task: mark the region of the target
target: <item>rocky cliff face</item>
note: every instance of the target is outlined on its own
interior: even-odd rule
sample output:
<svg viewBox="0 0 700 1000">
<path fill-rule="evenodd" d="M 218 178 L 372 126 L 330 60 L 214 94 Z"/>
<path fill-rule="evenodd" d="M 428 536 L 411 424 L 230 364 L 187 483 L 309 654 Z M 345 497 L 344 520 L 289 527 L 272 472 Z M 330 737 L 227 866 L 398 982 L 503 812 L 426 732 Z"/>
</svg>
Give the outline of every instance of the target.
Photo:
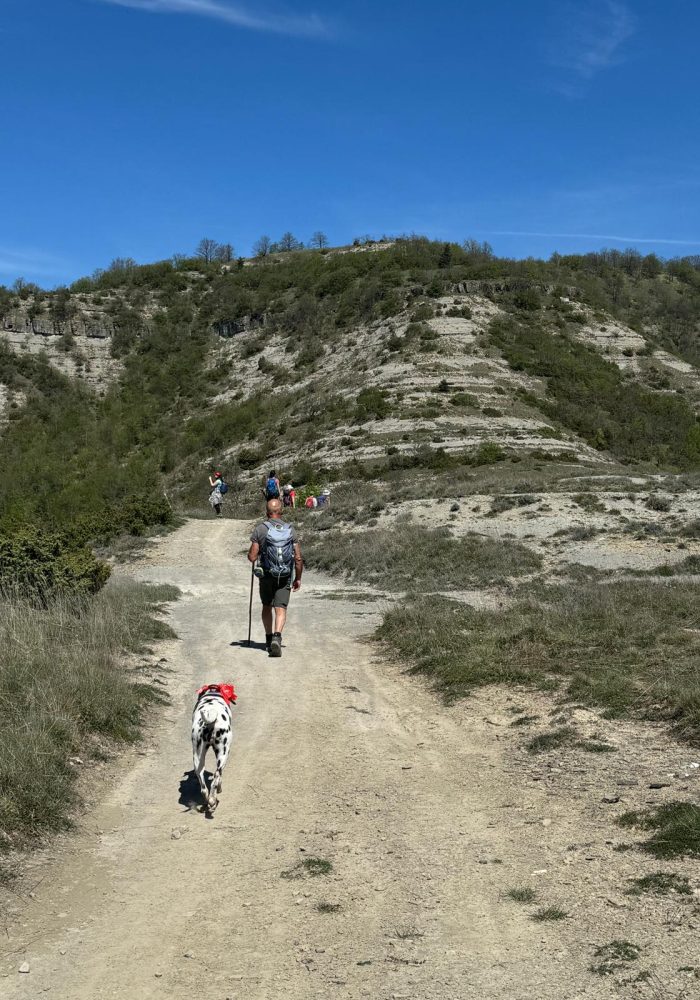
<svg viewBox="0 0 700 1000">
<path fill-rule="evenodd" d="M 92 304 L 82 307 L 65 319 L 57 320 L 44 311 L 37 311 L 34 301 L 30 299 L 8 311 L 0 325 L 0 337 L 17 353 L 39 354 L 44 351 L 51 364 L 67 376 L 81 379 L 96 391 L 102 391 L 120 374 L 120 362 L 111 356 L 111 346 L 114 333 L 114 324 L 104 310 Z"/>
</svg>

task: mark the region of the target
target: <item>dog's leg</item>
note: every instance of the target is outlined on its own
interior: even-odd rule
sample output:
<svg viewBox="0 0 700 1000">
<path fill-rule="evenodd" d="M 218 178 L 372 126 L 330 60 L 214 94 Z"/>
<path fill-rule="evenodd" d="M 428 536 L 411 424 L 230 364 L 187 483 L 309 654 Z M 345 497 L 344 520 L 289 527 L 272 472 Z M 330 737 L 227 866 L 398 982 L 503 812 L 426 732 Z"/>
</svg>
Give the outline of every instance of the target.
<svg viewBox="0 0 700 1000">
<path fill-rule="evenodd" d="M 208 791 L 206 785 L 204 774 L 204 770 L 207 747 L 206 743 L 193 731 L 193 769 L 197 777 L 199 783 L 202 796 L 205 802 L 208 802 Z"/>
<path fill-rule="evenodd" d="M 216 758 L 216 768 L 215 773 L 212 779 L 210 798 L 210 808 L 215 808 L 218 802 L 217 798 L 217 794 L 222 792 L 222 774 L 227 762 L 230 748 L 230 730 L 227 730 L 217 739 L 213 747 Z"/>
</svg>

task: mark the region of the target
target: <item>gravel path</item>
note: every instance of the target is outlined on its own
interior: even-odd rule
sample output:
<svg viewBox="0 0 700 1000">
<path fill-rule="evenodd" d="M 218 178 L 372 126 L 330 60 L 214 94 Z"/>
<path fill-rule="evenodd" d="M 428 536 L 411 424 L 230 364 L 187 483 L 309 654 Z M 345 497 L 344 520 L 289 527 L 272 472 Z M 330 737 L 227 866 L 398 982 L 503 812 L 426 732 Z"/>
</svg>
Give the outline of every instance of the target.
<svg viewBox="0 0 700 1000">
<path fill-rule="evenodd" d="M 590 974 L 586 963 L 597 934 L 619 937 L 620 909 L 612 909 L 612 928 L 574 922 L 539 924 L 502 894 L 509 885 L 542 884 L 545 871 L 556 868 L 558 898 L 570 908 L 578 854 L 564 857 L 574 836 L 586 855 L 601 856 L 600 788 L 594 788 L 595 809 L 551 784 L 554 777 L 530 760 L 527 776 L 519 769 L 504 718 L 484 718 L 485 694 L 473 699 L 470 712 L 442 709 L 420 683 L 373 659 L 374 650 L 361 640 L 376 622 L 373 605 L 322 598 L 337 586 L 309 571 L 292 603 L 283 659 L 269 660 L 262 649 L 245 649 L 249 576 L 242 554 L 247 532 L 243 522 L 200 520 L 159 541 L 147 559 L 131 570 L 138 578 L 177 584 L 184 592 L 171 614 L 180 641 L 164 644 L 172 705 L 156 717 L 149 740 L 124 763 L 78 831 L 55 846 L 35 893 L 7 923 L 0 972 L 4 1000 L 28 1000 L 45 994 L 57 1000 L 184 1000 L 203 995 L 218 1000 L 310 1000 L 314 998 L 559 1000 L 620 996 L 620 985 Z M 240 698 L 235 714 L 235 739 L 219 809 L 211 820 L 198 811 L 190 771 L 189 721 L 194 691 L 201 682 L 234 679 Z M 315 858 L 330 863 L 328 874 L 308 875 L 302 862 Z"/>
</svg>

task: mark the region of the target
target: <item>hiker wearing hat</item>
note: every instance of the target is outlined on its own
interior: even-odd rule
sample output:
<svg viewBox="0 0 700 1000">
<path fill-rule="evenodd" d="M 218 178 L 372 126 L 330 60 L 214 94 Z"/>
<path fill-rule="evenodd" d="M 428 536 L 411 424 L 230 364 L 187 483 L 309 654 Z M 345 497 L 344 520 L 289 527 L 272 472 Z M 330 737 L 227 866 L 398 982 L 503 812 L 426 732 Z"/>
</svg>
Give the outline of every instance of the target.
<svg viewBox="0 0 700 1000">
<path fill-rule="evenodd" d="M 211 489 L 209 496 L 209 502 L 218 517 L 222 516 L 221 508 L 223 501 L 223 496 L 228 490 L 228 486 L 225 482 L 221 473 L 217 471 L 208 477 Z"/>
<path fill-rule="evenodd" d="M 296 508 L 296 492 L 291 484 L 286 484 L 283 488 L 282 502 L 284 507 Z"/>
<path fill-rule="evenodd" d="M 282 632 L 285 625 L 289 600 L 292 592 L 300 590 L 303 565 L 300 545 L 293 525 L 289 525 L 282 520 L 282 501 L 277 497 L 266 502 L 266 520 L 256 526 L 250 537 L 251 543 L 247 558 L 254 567 L 253 571 L 259 578 L 259 589 L 262 606 L 262 620 L 265 631 L 267 651 L 271 657 L 280 657 L 282 653 Z"/>
</svg>

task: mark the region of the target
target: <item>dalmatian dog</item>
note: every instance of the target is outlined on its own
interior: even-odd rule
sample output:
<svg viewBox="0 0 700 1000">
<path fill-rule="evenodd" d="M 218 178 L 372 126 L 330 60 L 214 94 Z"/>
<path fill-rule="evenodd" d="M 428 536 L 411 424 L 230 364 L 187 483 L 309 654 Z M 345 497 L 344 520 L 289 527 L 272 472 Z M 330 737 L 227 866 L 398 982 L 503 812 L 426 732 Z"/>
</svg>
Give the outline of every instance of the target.
<svg viewBox="0 0 700 1000">
<path fill-rule="evenodd" d="M 192 738 L 194 771 L 198 779 L 207 813 L 214 812 L 218 803 L 218 795 L 222 789 L 222 773 L 226 765 L 230 750 L 232 737 L 232 708 L 237 699 L 233 686 L 229 684 L 213 684 L 204 686 L 198 690 L 192 720 Z M 210 748 L 214 751 L 216 762 L 215 771 L 208 790 L 205 781 L 204 768 L 207 752 Z"/>
</svg>

